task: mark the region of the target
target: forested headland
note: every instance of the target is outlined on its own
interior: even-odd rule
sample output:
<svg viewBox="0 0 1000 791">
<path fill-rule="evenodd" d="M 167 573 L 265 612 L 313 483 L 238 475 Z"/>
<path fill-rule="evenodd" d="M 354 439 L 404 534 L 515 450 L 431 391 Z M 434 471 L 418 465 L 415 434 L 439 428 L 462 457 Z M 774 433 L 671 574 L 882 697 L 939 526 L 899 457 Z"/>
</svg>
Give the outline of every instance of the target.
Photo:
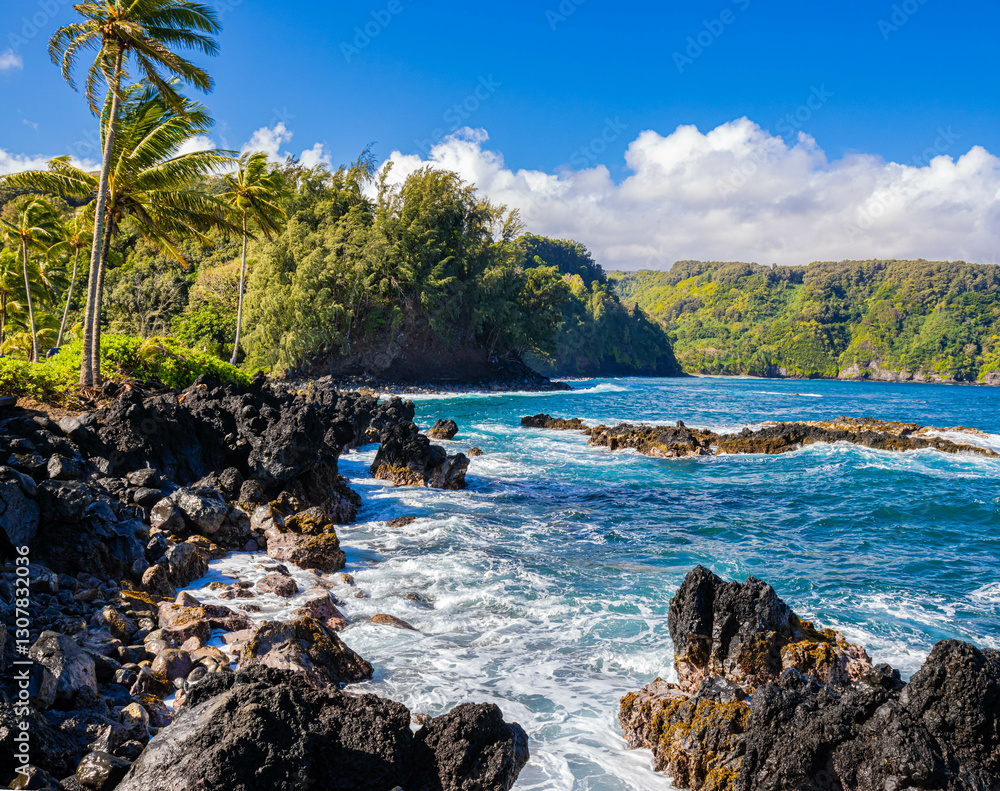
<svg viewBox="0 0 1000 791">
<path fill-rule="evenodd" d="M 472 380 L 486 374 L 499 360 L 525 358 L 535 369 L 550 375 L 678 374 L 666 332 L 639 309 L 625 307 L 584 245 L 527 234 L 516 213 L 490 203 L 452 172 L 421 169 L 394 189 L 367 153 L 351 165 L 332 170 L 325 167 L 306 168 L 294 161 L 266 166 L 281 186 L 273 200 L 280 219 L 267 235 L 248 227 L 242 331 L 236 362 L 245 371 L 332 373 L 418 381 Z M 219 221 L 173 217 L 174 233 L 153 234 L 140 221 L 147 201 L 157 198 L 127 187 L 138 206 L 124 202 L 110 242 L 101 321 L 104 333 L 143 339 L 163 337 L 226 361 L 233 356 L 239 303 L 243 239 L 241 222 L 221 211 L 228 188 L 225 175 L 202 172 L 180 187 L 220 207 Z M 36 341 L 43 351 L 80 335 L 88 273 L 75 259 L 87 243 L 67 244 L 75 228 L 86 229 L 95 177 L 79 172 L 67 181 L 42 172 L 8 178 L 0 215 L 16 225 L 30 203 L 45 214 L 49 235 L 28 253 Z M 32 347 L 21 252 L 9 243 L 2 252 L 0 342 L 8 360 L 30 360 Z M 58 160 L 52 170 L 67 171 L 71 166 Z M 77 268 L 76 285 L 69 294 L 74 264 Z"/>
<path fill-rule="evenodd" d="M 959 262 L 901 261 L 829 261 L 790 267 L 728 262 L 678 262 L 668 272 L 644 271 L 611 274 L 611 281 L 623 302 L 633 302 L 665 325 L 673 341 L 675 353 L 685 372 L 708 374 L 1000 383 L 1000 268 Z"/>
<path fill-rule="evenodd" d="M 212 74 L 179 53 L 188 50 L 211 56 L 219 53 L 220 17 L 212 7 L 192 0 L 141 0 L 128 6 L 110 2 L 75 5 L 80 19 L 53 32 L 48 53 L 71 87 L 80 89 L 100 128 L 102 157 L 99 171 L 82 170 L 69 156 L 54 157 L 46 169 L 16 173 L 0 179 L 0 388 L 9 393 L 48 396 L 72 389 L 74 379 L 85 392 L 101 386 L 106 366 L 119 376 L 142 372 L 176 387 L 201 370 L 237 379 L 254 372 L 359 375 L 397 381 L 482 381 L 497 371 L 518 371 L 525 356 L 551 374 L 677 373 L 666 333 L 637 309 L 625 309 L 582 244 L 527 235 L 517 212 L 491 203 L 454 173 L 425 167 L 398 184 L 390 182 L 391 162 L 379 168 L 370 150 L 340 169 L 272 161 L 262 152 L 237 152 L 203 147 L 214 123 L 209 110 L 182 91 L 212 92 Z"/>
</svg>

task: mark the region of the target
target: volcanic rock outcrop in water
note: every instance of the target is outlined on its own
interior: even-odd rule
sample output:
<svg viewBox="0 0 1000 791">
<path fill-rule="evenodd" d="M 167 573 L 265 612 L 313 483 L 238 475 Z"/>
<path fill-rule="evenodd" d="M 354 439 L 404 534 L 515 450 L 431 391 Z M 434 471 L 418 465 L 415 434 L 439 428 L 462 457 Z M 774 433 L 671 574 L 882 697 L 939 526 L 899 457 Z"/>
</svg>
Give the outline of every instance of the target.
<svg viewBox="0 0 1000 791">
<path fill-rule="evenodd" d="M 873 667 L 865 651 L 831 630 L 819 630 L 794 614 L 769 585 L 752 578 L 743 583 L 725 582 L 701 566 L 689 573 L 670 605 L 669 621 L 679 685 L 658 680 L 621 700 L 620 721 L 630 747 L 652 749 L 655 769 L 665 772 L 678 787 L 711 791 L 874 791 L 918 789 L 1000 790 L 1000 653 L 953 640 L 939 643 L 907 685 L 888 664 Z"/>
<path fill-rule="evenodd" d="M 295 791 L 306 788 L 352 791 L 390 791 L 400 786 L 410 791 L 459 791 L 465 789 L 510 789 L 528 758 L 527 738 L 520 726 L 504 723 L 497 707 L 465 705 L 427 722 L 414 734 L 410 728 L 411 714 L 403 705 L 371 695 L 353 695 L 334 688 L 314 689 L 293 673 L 261 668 L 243 673 L 221 674 L 200 684 L 189 696 L 173 725 L 154 737 L 117 790 L 122 791 L 260 791 Z"/>
<path fill-rule="evenodd" d="M 996 458 L 1000 456 L 996 451 L 969 443 L 956 442 L 932 435 L 944 431 L 970 432 L 963 427 L 944 429 L 864 418 L 841 417 L 836 420 L 769 424 L 755 430 L 747 428 L 736 434 L 721 435 L 705 429 L 690 429 L 680 421 L 674 426 L 623 423 L 612 427 L 605 426 L 587 427 L 578 419 L 567 420 L 542 414 L 522 418 L 521 426 L 562 430 L 578 429 L 589 436 L 588 445 L 608 447 L 611 451 L 633 449 L 647 456 L 666 458 L 728 454 L 779 454 L 793 451 L 812 444 L 845 442 L 880 450 L 900 451 L 930 449 L 951 453 L 965 453 Z"/>
<path fill-rule="evenodd" d="M 31 596 L 31 705 L 27 707 L 31 766 L 16 766 L 17 690 L 7 675 L 0 689 L 0 784 L 14 780 L 16 768 L 25 769 L 16 787 L 108 791 L 116 787 L 147 790 L 349 788 L 429 790 L 509 789 L 527 758 L 527 739 L 519 726 L 506 724 L 495 706 L 460 706 L 411 733 L 409 711 L 392 701 L 343 693 L 338 686 L 372 677 L 373 668 L 336 635 L 348 624 L 329 589 L 346 560 L 334 527 L 354 519 L 361 499 L 337 472 L 341 451 L 369 441 L 374 430 L 389 443 L 388 457 L 426 473 L 424 484 L 456 489 L 464 483 L 465 456 L 450 456 L 423 437 L 413 443 L 413 404 L 395 399 L 381 404 L 371 395 L 338 392 L 330 381 L 317 380 L 297 390 L 281 389 L 259 378 L 248 388 L 201 379 L 185 391 L 144 398 L 137 390 L 108 385 L 106 409 L 58 421 L 18 411 L 0 422 L 0 555 L 10 557 L 15 546 L 31 549 L 27 580 Z M 207 574 L 209 562 L 230 550 L 267 551 L 254 562 L 264 578 L 209 585 L 238 609 L 202 602 L 180 588 Z M 257 596 L 292 597 L 300 590 L 284 563 L 306 570 L 317 595 L 283 623 L 253 621 Z M 13 634 L 16 573 L 12 564 L 0 569 L 0 654 L 9 668 Z M 221 632 L 224 650 L 208 643 Z M 175 695 L 180 717 L 168 704 Z"/>
<path fill-rule="evenodd" d="M 432 444 L 427 436 L 420 434 L 416 424 L 409 422 L 390 425 L 380 433 L 380 446 L 371 468 L 374 478 L 391 481 L 395 486 L 426 486 L 442 489 L 461 489 L 466 486 L 465 475 L 470 462 L 464 453 L 450 455 L 440 446 Z"/>
</svg>

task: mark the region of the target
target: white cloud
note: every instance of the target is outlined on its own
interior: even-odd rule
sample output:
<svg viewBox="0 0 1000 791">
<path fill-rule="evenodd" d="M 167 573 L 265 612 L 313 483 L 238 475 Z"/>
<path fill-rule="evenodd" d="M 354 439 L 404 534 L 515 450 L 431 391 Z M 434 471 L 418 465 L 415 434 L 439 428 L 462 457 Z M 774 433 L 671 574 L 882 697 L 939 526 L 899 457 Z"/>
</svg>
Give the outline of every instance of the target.
<svg viewBox="0 0 1000 791">
<path fill-rule="evenodd" d="M 36 156 L 12 154 L 0 148 L 0 176 L 30 170 L 46 170 L 51 157 L 47 156 Z M 71 158 L 72 164 L 84 170 L 92 171 L 100 169 L 100 163 L 87 160 L 80 160 L 76 158 Z"/>
<path fill-rule="evenodd" d="M 329 167 L 331 164 L 331 157 L 330 153 L 326 151 L 322 143 L 316 142 L 313 147 L 302 152 L 299 158 L 302 165 L 307 168 L 313 168 L 321 164 L 325 165 Z"/>
<path fill-rule="evenodd" d="M 285 156 L 279 154 L 281 146 L 291 140 L 293 133 L 287 130 L 283 122 L 279 122 L 273 128 L 263 127 L 255 131 L 248 142 L 242 146 L 241 153 L 256 152 L 267 153 L 268 159 L 276 162 L 284 160 Z"/>
<path fill-rule="evenodd" d="M 287 128 L 284 122 L 279 122 L 273 127 L 263 127 L 255 131 L 248 142 L 243 145 L 239 152 L 243 153 L 260 151 L 266 154 L 271 162 L 280 163 L 292 155 L 289 151 L 280 151 L 284 146 L 290 142 L 293 136 L 293 132 Z M 317 142 L 311 148 L 303 150 L 296 158 L 306 167 L 314 167 L 320 164 L 331 165 L 331 155 L 325 149 L 322 143 Z"/>
<path fill-rule="evenodd" d="M 812 138 L 802 133 L 792 145 L 743 117 L 705 133 L 685 125 L 666 136 L 644 130 L 629 146 L 624 159 L 630 175 L 617 184 L 604 166 L 550 173 L 507 168 L 501 153 L 483 147 L 488 137 L 483 130 L 463 129 L 433 147 L 427 159 L 394 151 L 392 181 L 398 183 L 424 164 L 454 170 L 495 201 L 519 209 L 531 232 L 576 239 L 588 245 L 605 269 L 668 268 L 676 259 L 741 260 L 785 264 L 852 258 L 919 258 L 992 262 L 1000 251 L 1000 160 L 978 145 L 962 155 L 955 134 L 943 129 L 913 164 L 900 164 L 869 155 L 852 155 L 831 162 Z"/>
<path fill-rule="evenodd" d="M 17 69 L 18 70 L 23 69 L 23 59 L 10 48 L 0 53 L 0 72 Z"/>
<path fill-rule="evenodd" d="M 177 156 L 213 149 L 218 147 L 214 140 L 210 136 L 204 135 L 198 135 L 184 142 L 178 150 Z"/>
</svg>

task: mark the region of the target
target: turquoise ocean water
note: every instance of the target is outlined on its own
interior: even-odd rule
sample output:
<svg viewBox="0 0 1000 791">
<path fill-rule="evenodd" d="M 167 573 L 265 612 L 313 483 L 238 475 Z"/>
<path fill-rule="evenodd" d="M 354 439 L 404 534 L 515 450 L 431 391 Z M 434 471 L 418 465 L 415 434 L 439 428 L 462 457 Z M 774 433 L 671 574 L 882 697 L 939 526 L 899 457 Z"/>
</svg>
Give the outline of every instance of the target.
<svg viewBox="0 0 1000 791">
<path fill-rule="evenodd" d="M 519 789 L 635 789 L 668 787 L 650 771 L 650 753 L 627 751 L 617 725 L 618 698 L 659 676 L 671 678 L 672 648 L 667 627 L 668 602 L 686 573 L 700 562 L 725 578 L 761 577 L 801 615 L 838 629 L 907 676 L 916 671 L 935 641 L 954 636 L 989 648 L 1000 646 L 1000 460 L 925 451 L 892 454 L 849 446 L 820 445 L 781 456 L 736 456 L 664 460 L 588 447 L 582 434 L 521 429 L 520 417 L 541 412 L 592 422 L 657 421 L 730 430 L 768 420 L 825 419 L 844 414 L 982 429 L 977 442 L 1000 449 L 1000 390 L 958 386 L 695 378 L 667 380 L 614 379 L 577 382 L 570 393 L 443 396 L 416 398 L 418 424 L 451 417 L 461 428 L 449 451 L 479 446 L 486 455 L 472 460 L 466 490 L 458 492 L 390 488 L 365 476 L 375 450 L 367 447 L 342 458 L 342 470 L 366 501 L 358 522 L 339 531 L 348 553 L 348 569 L 371 598 L 348 600 L 347 613 L 358 620 L 341 636 L 377 667 L 370 690 L 398 699 L 415 711 L 436 714 L 464 701 L 493 701 L 528 731 L 533 756 L 518 782 Z M 367 624 L 363 616 L 387 612 L 411 622 L 420 632 L 405 632 Z M 405 514 L 419 519 L 403 529 L 388 529 L 384 521 Z"/>
</svg>

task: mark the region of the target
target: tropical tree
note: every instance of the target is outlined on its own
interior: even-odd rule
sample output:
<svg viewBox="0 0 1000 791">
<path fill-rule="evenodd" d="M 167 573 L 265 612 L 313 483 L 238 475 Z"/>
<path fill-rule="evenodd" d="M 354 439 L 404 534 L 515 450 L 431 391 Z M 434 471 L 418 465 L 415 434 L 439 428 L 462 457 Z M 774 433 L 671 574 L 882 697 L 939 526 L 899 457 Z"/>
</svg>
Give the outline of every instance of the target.
<svg viewBox="0 0 1000 791">
<path fill-rule="evenodd" d="M 6 339 L 9 324 L 14 312 L 20 310 L 20 306 L 16 299 L 23 286 L 17 252 L 14 248 L 3 246 L 0 250 L 0 347 Z"/>
<path fill-rule="evenodd" d="M 73 259 L 71 281 L 66 293 L 65 305 L 63 311 L 56 342 L 57 347 L 62 346 L 66 326 L 78 276 L 78 268 L 81 252 L 91 245 L 92 239 L 93 219 L 91 207 L 81 207 L 69 221 L 64 224 L 62 238 L 54 248 L 58 251 L 65 251 L 72 255 Z"/>
<path fill-rule="evenodd" d="M 231 221 L 242 228 L 242 252 L 239 284 L 235 341 L 230 364 L 236 365 L 239 349 L 242 321 L 247 259 L 248 240 L 255 237 L 250 230 L 258 231 L 269 241 L 280 231 L 286 214 L 279 206 L 279 202 L 288 192 L 282 173 L 268 165 L 266 154 L 260 152 L 244 153 L 239 159 L 237 170 L 223 178 L 228 190 L 219 196 L 228 205 L 231 215 Z"/>
<path fill-rule="evenodd" d="M 47 200 L 33 196 L 24 196 L 16 201 L 17 219 L 13 222 L 0 218 L 0 228 L 8 242 L 19 247 L 21 260 L 28 314 L 28 326 L 31 334 L 32 362 L 37 363 L 39 359 L 37 333 L 29 272 L 31 251 L 40 251 L 45 255 L 57 239 L 59 232 L 59 218 Z"/>
<path fill-rule="evenodd" d="M 103 158 L 96 191 L 95 224 L 92 243 L 91 267 L 84 324 L 84 338 L 80 385 L 86 388 L 100 383 L 100 295 L 102 248 L 105 244 L 106 204 L 122 104 L 125 97 L 124 83 L 129 79 L 128 69 L 133 65 L 147 82 L 158 91 L 163 103 L 182 113 L 185 104 L 170 77 L 175 77 L 206 92 L 212 89 L 213 81 L 204 70 L 177 54 L 176 49 L 194 49 L 213 56 L 219 49 L 213 37 L 220 29 L 217 15 L 211 7 L 191 0 L 98 0 L 73 6 L 84 20 L 61 27 L 49 41 L 49 54 L 55 64 L 61 65 L 63 77 L 75 88 L 73 72 L 82 49 L 96 50 L 96 56 L 88 71 L 85 92 L 90 108 L 97 115 L 99 110 L 98 91 L 101 80 L 107 85 L 108 95 L 101 123 Z"/>
<path fill-rule="evenodd" d="M 91 273 L 87 305 L 102 305 L 105 273 L 112 240 L 126 226 L 181 262 L 185 258 L 178 241 L 191 236 L 208 244 L 207 231 L 213 228 L 236 230 L 226 219 L 226 207 L 218 198 L 195 189 L 194 182 L 202 175 L 218 171 L 232 164 L 230 152 L 214 149 L 181 153 L 186 143 L 209 132 L 213 122 L 201 105 L 185 99 L 176 110 L 161 93 L 139 85 L 126 90 L 111 156 L 104 213 L 106 232 Z M 6 177 L 6 184 L 99 203 L 100 179 L 70 163 L 67 156 L 50 161 L 48 171 L 27 171 Z M 84 321 L 85 342 L 89 331 L 93 354 L 82 362 L 91 368 L 91 383 L 100 381 L 100 309 L 95 322 Z"/>
</svg>

